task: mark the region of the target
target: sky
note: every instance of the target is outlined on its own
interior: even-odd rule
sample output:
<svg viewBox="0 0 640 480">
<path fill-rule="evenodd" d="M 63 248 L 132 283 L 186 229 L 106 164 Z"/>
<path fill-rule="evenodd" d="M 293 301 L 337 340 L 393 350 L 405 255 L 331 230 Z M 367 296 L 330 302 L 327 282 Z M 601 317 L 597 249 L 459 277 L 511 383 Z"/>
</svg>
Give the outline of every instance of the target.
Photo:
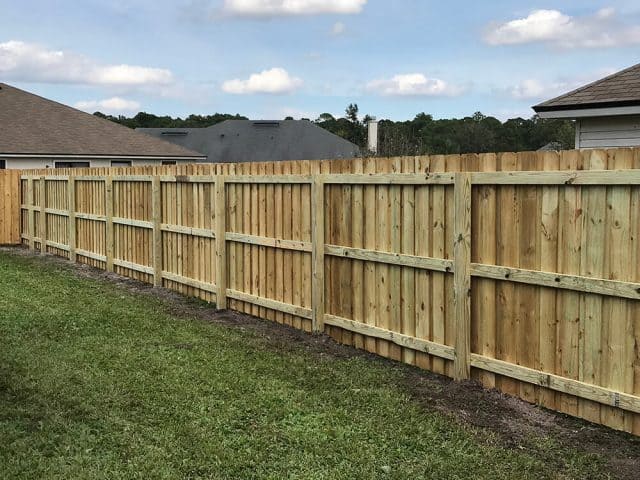
<svg viewBox="0 0 640 480">
<path fill-rule="evenodd" d="M 139 111 L 182 117 L 192 114 L 237 113 L 255 119 L 314 118 L 325 112 L 341 117 L 348 103 L 358 103 L 361 115 L 370 114 L 380 119 L 409 120 L 422 111 L 438 118 L 460 118 L 478 111 L 502 119 L 532 116 L 531 106 L 619 70 L 640 62 L 640 4 L 637 0 L 597 1 L 496 0 L 492 1 L 390 0 L 23 0 L 0 0 L 0 81 L 84 110 L 131 116 Z"/>
</svg>

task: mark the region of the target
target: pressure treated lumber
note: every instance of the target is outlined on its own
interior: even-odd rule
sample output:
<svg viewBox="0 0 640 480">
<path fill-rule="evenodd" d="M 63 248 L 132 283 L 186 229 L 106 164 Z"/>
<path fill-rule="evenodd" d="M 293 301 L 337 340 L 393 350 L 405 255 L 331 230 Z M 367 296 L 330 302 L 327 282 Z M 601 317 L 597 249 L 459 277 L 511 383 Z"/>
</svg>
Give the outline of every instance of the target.
<svg viewBox="0 0 640 480">
<path fill-rule="evenodd" d="M 556 391 L 587 399 L 640 414 L 640 397 L 566 378 L 553 374 L 543 372 L 495 359 L 485 357 L 475 354 L 471 354 L 471 366 L 529 383 L 546 387 Z"/>
<path fill-rule="evenodd" d="M 324 197 L 325 183 L 320 179 L 317 178 L 312 185 L 311 200 L 312 212 L 311 211 L 312 233 L 312 328 L 314 333 L 324 333 L 325 309 L 325 279 L 324 275 L 325 267 L 325 219 L 324 212 L 325 208 Z"/>
<path fill-rule="evenodd" d="M 409 255 L 397 253 L 391 253 L 365 249 L 332 245 L 325 245 L 325 255 L 368 261 L 415 268 L 449 273 L 453 271 L 454 262 L 450 260 Z"/>
<path fill-rule="evenodd" d="M 610 296 L 640 300 L 640 283 L 601 279 L 550 272 L 545 272 L 499 266 L 478 264 L 473 263 L 471 267 L 471 276 L 521 283 L 531 285 L 535 285 Z"/>
<path fill-rule="evenodd" d="M 215 242 L 216 254 L 216 281 L 217 285 L 216 298 L 216 305 L 218 309 L 227 309 L 227 265 L 226 242 L 226 204 L 225 181 L 225 176 L 220 175 L 216 177 L 215 186 L 215 214 L 216 238 Z"/>
<path fill-rule="evenodd" d="M 471 175 L 467 173 L 457 173 L 455 177 L 454 204 L 455 217 L 454 252 L 455 337 L 455 344 L 454 375 L 456 380 L 462 380 L 470 378 L 470 347 L 471 313 L 470 301 L 471 293 L 470 261 L 471 257 Z"/>
<path fill-rule="evenodd" d="M 308 331 L 325 332 L 337 341 L 458 378 L 477 378 L 485 385 L 551 408 L 640 434 L 638 357 L 634 347 L 640 337 L 640 280 L 637 208 L 640 188 L 640 150 L 619 149 L 607 151 L 543 152 L 360 159 L 353 161 L 285 162 L 243 165 L 207 165 L 31 171 L 19 174 L 17 206 L 21 210 L 20 233 L 23 243 L 100 268 L 104 268 L 211 302 L 228 297 L 227 307 Z M 224 201 L 219 201 L 218 177 L 224 176 Z M 470 196 L 460 195 L 467 176 Z M 0 219 L 0 237 L 8 224 Z"/>
<path fill-rule="evenodd" d="M 332 315 L 326 314 L 324 320 L 325 324 L 339 327 L 349 331 L 375 338 L 383 339 L 391 342 L 397 345 L 440 357 L 445 359 L 452 360 L 456 359 L 455 349 L 452 347 L 417 338 L 381 328 Z"/>
<path fill-rule="evenodd" d="M 74 175 L 67 177 L 67 197 L 68 219 L 68 236 L 69 258 L 74 264 L 77 260 L 76 253 L 76 242 L 77 244 L 76 236 L 77 232 L 76 215 L 76 183 Z"/>
</svg>

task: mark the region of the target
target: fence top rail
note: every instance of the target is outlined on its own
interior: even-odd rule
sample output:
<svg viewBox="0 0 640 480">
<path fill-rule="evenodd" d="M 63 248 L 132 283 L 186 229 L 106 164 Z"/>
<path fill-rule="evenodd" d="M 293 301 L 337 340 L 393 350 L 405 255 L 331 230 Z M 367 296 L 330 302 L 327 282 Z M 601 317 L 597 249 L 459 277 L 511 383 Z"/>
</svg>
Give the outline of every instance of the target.
<svg viewBox="0 0 640 480">
<path fill-rule="evenodd" d="M 208 175 L 160 175 L 160 182 L 167 183 L 214 183 L 217 177 L 221 177 L 222 176 Z"/>
<path fill-rule="evenodd" d="M 255 183 L 263 183 L 268 184 L 272 183 L 276 184 L 280 183 L 285 184 L 309 184 L 313 183 L 314 175 L 225 175 L 225 183 L 244 183 L 248 184 Z"/>
<path fill-rule="evenodd" d="M 104 177 L 104 179 L 111 178 L 113 182 L 152 182 L 154 177 L 153 175 L 116 175 L 114 176 L 110 176 Z"/>
<path fill-rule="evenodd" d="M 369 184 L 392 185 L 453 185 L 455 178 L 455 173 L 452 172 L 448 173 L 399 173 L 377 174 L 321 174 L 316 176 L 320 182 L 330 184 Z"/>
<path fill-rule="evenodd" d="M 480 185 L 640 185 L 640 169 L 632 169 L 628 170 L 599 170 L 577 171 L 547 171 L 493 172 L 471 172 L 471 180 L 473 184 Z"/>
<path fill-rule="evenodd" d="M 23 180 L 38 180 L 43 178 L 48 181 L 67 181 L 73 178 L 77 181 L 105 181 L 109 178 L 116 182 L 151 182 L 155 177 L 159 177 L 161 182 L 170 183 L 214 183 L 223 178 L 225 183 L 249 184 L 310 184 L 316 181 L 327 184 L 384 185 L 452 185 L 458 172 L 430 173 L 336 174 L 283 175 L 132 175 L 83 175 L 79 176 L 61 175 L 44 175 L 24 174 L 19 177 Z M 516 171 L 470 172 L 471 183 L 477 185 L 640 185 L 640 169 L 629 169 L 627 170 L 584 170 L 554 171 Z"/>
</svg>

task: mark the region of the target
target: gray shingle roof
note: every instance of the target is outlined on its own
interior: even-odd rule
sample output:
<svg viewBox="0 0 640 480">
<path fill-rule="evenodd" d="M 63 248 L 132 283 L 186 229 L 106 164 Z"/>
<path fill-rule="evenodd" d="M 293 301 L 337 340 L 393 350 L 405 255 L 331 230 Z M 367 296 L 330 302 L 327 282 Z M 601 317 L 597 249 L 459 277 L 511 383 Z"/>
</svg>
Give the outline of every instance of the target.
<svg viewBox="0 0 640 480">
<path fill-rule="evenodd" d="M 542 103 L 532 108 L 537 112 L 591 108 L 640 105 L 640 63 L 614 74 Z"/>
<path fill-rule="evenodd" d="M 298 121 L 292 120 L 276 121 L 228 120 L 206 128 L 140 128 L 136 131 L 172 142 L 207 155 L 210 162 L 244 162 L 352 158 L 360 154 L 358 146 L 308 121 Z"/>
<path fill-rule="evenodd" d="M 117 157 L 144 156 L 177 158 L 188 157 L 202 157 L 202 155 L 186 148 L 138 133 L 131 129 L 115 123 L 38 96 L 0 82 L 0 154 L 51 155 L 83 155 Z"/>
</svg>

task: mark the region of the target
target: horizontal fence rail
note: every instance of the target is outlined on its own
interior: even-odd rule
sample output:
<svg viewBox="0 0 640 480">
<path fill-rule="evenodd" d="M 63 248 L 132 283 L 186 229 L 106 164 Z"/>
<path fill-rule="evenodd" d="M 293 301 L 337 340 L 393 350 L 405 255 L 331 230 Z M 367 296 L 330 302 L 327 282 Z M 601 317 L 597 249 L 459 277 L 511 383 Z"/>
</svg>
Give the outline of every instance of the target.
<svg viewBox="0 0 640 480">
<path fill-rule="evenodd" d="M 471 378 L 528 401 L 640 435 L 640 152 L 624 149 L 611 151 L 417 157 L 379 160 L 367 159 L 339 162 L 287 162 L 138 171 L 106 170 L 97 172 L 23 173 L 21 177 L 22 240 L 31 248 L 60 255 L 216 303 L 219 308 L 231 308 L 308 331 L 327 333 L 338 341 L 461 380 Z"/>
</svg>

